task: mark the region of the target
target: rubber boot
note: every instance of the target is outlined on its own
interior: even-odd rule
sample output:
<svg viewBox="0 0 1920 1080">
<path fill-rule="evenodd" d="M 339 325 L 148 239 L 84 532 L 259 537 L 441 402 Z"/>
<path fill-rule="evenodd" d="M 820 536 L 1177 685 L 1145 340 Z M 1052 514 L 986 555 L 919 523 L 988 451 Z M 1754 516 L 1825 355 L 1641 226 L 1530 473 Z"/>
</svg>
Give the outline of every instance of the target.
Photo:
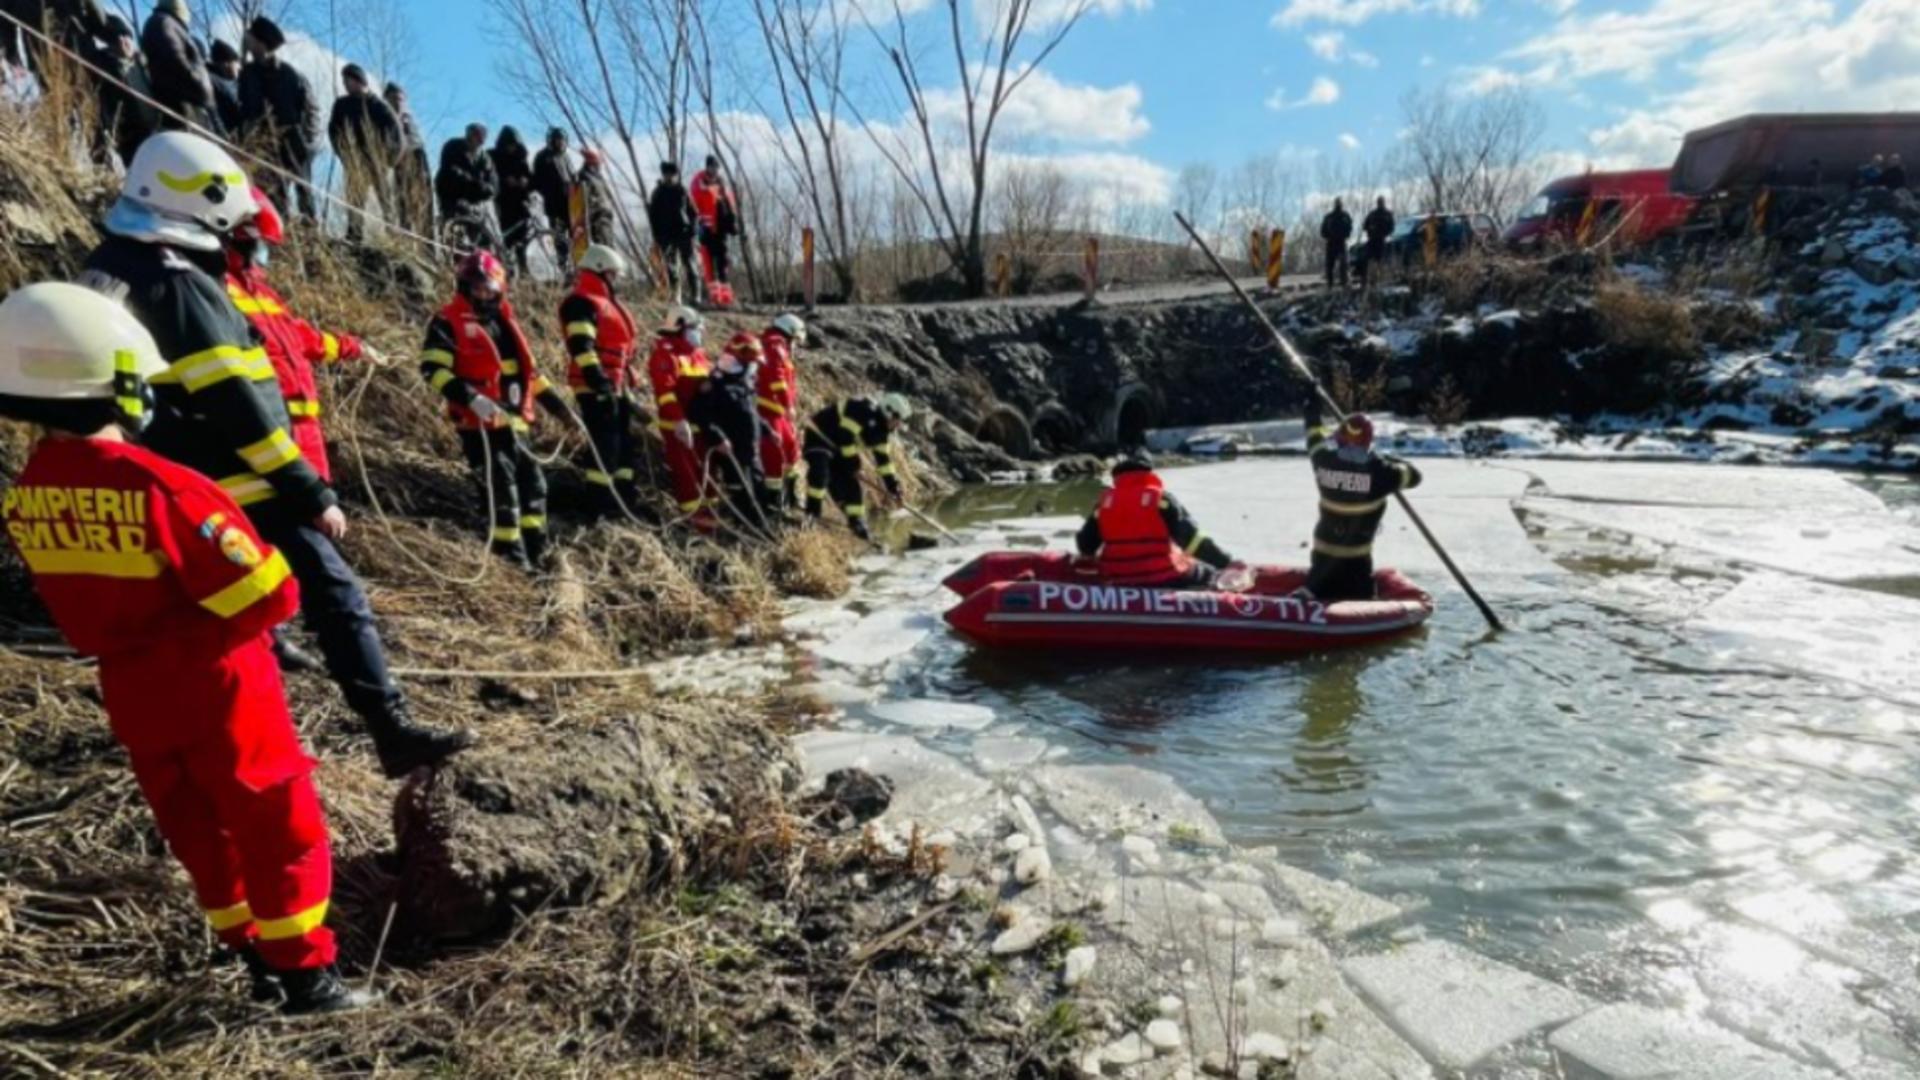
<svg viewBox="0 0 1920 1080">
<path fill-rule="evenodd" d="M 249 996 L 252 1001 L 263 1004 L 277 1004 L 283 1000 L 283 992 L 279 979 L 279 973 L 266 964 L 255 949 L 250 946 L 233 951 L 230 955 L 237 959 L 246 969 L 250 981 Z"/>
<path fill-rule="evenodd" d="M 523 543 L 528 567 L 535 573 L 543 573 L 549 569 L 549 546 L 545 529 L 527 529 L 523 535 Z"/>
<path fill-rule="evenodd" d="M 383 772 L 389 779 L 400 779 L 418 768 L 438 765 L 450 757 L 473 746 L 476 740 L 472 732 L 464 729 L 446 729 L 419 723 L 412 718 L 410 708 L 403 702 L 389 706 L 382 713 L 368 717 L 368 725 Z"/>
<path fill-rule="evenodd" d="M 382 998 L 375 992 L 351 989 L 332 966 L 319 968 L 280 972 L 279 980 L 285 991 L 285 1000 L 280 1009 L 288 1015 L 320 1015 L 353 1011 L 370 1007 L 380 1002 Z"/>
<path fill-rule="evenodd" d="M 311 673 L 323 670 L 324 666 L 321 660 L 286 637 L 284 631 L 276 631 L 272 636 L 272 647 L 275 658 L 281 671 L 286 674 Z"/>
</svg>

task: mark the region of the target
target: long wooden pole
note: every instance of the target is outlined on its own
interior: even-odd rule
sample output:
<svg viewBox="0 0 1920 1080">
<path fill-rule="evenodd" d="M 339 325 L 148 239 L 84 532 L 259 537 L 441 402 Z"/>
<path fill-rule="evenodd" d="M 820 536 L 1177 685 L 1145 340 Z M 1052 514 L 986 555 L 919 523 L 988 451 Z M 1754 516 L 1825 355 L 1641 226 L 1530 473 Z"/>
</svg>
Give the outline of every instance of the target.
<svg viewBox="0 0 1920 1080">
<path fill-rule="evenodd" d="M 1323 404 L 1337 417 L 1346 417 L 1346 411 L 1330 395 L 1314 375 L 1305 358 L 1247 293 L 1185 216 L 1177 211 L 1174 216 L 1237 296 L 1272 338 L 1280 352 L 1300 375 L 1307 380 Z M 1452 558 L 1403 493 L 1396 492 L 1394 497 L 1416 528 L 1436 553 L 1451 576 L 1472 601 L 1492 629 L 1503 630 L 1504 625 L 1490 606 L 1471 584 Z"/>
</svg>

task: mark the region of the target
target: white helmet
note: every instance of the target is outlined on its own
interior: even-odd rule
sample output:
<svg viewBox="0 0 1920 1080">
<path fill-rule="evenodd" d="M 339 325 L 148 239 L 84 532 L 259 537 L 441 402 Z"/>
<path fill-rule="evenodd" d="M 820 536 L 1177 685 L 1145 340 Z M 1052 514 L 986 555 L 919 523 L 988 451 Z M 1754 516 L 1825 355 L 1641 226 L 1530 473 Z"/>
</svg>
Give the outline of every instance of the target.
<svg viewBox="0 0 1920 1080">
<path fill-rule="evenodd" d="M 897 424 L 910 419 L 913 410 L 910 402 L 903 394 L 890 392 L 882 395 L 878 401 L 878 405 L 882 413 L 893 419 Z"/>
<path fill-rule="evenodd" d="M 630 273 L 630 263 L 620 252 L 609 246 L 600 244 L 592 244 L 585 251 L 578 264 L 579 269 L 591 271 L 604 277 L 623 277 Z"/>
<path fill-rule="evenodd" d="M 704 318 L 700 313 L 689 307 L 681 306 L 670 309 L 660 328 L 664 333 L 683 333 L 704 328 Z"/>
<path fill-rule="evenodd" d="M 771 325 L 772 329 L 781 333 L 794 343 L 800 345 L 805 345 L 807 336 L 807 328 L 805 322 L 798 316 L 791 313 L 785 313 L 774 319 Z"/>
<path fill-rule="evenodd" d="M 137 427 L 145 413 L 145 382 L 168 369 L 151 334 L 125 306 L 95 291 L 74 284 L 49 282 L 18 288 L 0 304 L 0 395 L 13 398 L 66 402 L 115 400 L 124 419 Z"/>
<path fill-rule="evenodd" d="M 129 164 L 121 195 L 105 220 L 106 230 L 117 235 L 150 243 L 166 244 L 211 253 L 221 249 L 221 237 L 258 213 L 245 172 L 227 152 L 209 140 L 186 132 L 162 132 L 145 139 Z"/>
</svg>

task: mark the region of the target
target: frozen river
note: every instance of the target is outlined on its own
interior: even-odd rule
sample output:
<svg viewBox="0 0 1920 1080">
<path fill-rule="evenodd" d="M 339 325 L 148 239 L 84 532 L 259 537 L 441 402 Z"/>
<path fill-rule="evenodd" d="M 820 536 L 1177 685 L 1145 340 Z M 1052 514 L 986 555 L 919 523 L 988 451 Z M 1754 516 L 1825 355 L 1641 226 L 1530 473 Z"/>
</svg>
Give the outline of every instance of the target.
<svg viewBox="0 0 1920 1080">
<path fill-rule="evenodd" d="M 1920 1065 L 1920 536 L 1913 488 L 1813 471 L 1549 462 L 1483 465 L 1436 461 L 1416 504 L 1512 630 L 1493 638 L 1402 516 L 1390 513 L 1378 555 L 1435 591 L 1440 610 L 1424 633 L 1391 646 L 1340 655 L 1264 662 L 1134 656 L 1113 660 L 977 653 L 937 624 L 939 576 L 977 549 L 1066 544 L 1093 487 L 972 491 L 947 511 L 971 526 L 970 545 L 873 566 L 855 612 L 829 608 L 800 613 L 794 627 L 811 638 L 823 691 L 846 704 L 846 736 L 824 735 L 827 760 L 843 763 L 864 740 L 904 739 L 992 777 L 1002 755 L 1079 775 L 1124 765 L 1170 780 L 1234 849 L 1271 849 L 1279 860 L 1392 902 L 1400 944 L 1415 932 L 1576 990 L 1591 1002 L 1639 1005 L 1735 1036 L 1813 1075 L 1914 1077 Z M 1302 462 L 1270 460 L 1172 471 L 1168 482 L 1218 541 L 1248 562 L 1303 562 L 1315 500 Z M 1551 1075 L 1570 1061 L 1511 1050 L 1472 1062 L 1493 1075 Z M 1375 989 L 1368 999 L 1437 1066 L 1466 1064 L 1424 1041 Z M 1335 943 L 1334 955 L 1368 952 L 1365 937 Z"/>
</svg>

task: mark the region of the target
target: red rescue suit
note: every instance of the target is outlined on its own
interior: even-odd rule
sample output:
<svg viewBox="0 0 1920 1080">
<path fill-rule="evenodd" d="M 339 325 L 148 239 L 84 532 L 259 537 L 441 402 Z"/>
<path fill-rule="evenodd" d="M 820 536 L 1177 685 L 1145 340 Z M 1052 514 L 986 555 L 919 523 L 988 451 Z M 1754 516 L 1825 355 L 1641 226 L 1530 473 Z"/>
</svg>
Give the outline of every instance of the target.
<svg viewBox="0 0 1920 1080">
<path fill-rule="evenodd" d="M 629 370 L 636 356 L 639 339 L 637 326 L 631 314 L 613 295 L 603 278 L 592 272 L 579 273 L 574 291 L 562 306 L 562 318 L 569 344 L 578 339 L 592 338 L 592 350 L 576 352 L 570 348 L 569 388 L 576 393 L 592 389 L 585 368 L 598 365 L 616 395 L 625 389 Z M 593 317 L 568 319 L 576 306 Z"/>
<path fill-rule="evenodd" d="M 799 400 L 796 369 L 792 357 L 792 342 L 783 332 L 771 329 L 762 334 L 763 358 L 759 370 L 756 391 L 758 412 L 767 425 L 761 448 L 762 472 L 768 490 L 783 491 L 786 479 L 800 472 L 801 450 L 793 418 L 797 415 Z"/>
<path fill-rule="evenodd" d="M 331 859 L 326 822 L 310 776 L 314 766 L 295 733 L 268 633 L 298 610 L 298 592 L 285 557 L 264 543 L 235 502 L 211 480 L 129 443 L 51 437 L 43 441 L 0 504 L 0 516 L 57 625 L 77 652 L 97 658 L 102 697 L 114 735 L 124 745 L 162 836 L 193 880 L 200 905 L 220 939 L 235 947 L 253 944 L 267 964 L 282 971 L 324 966 L 334 961 L 335 941 L 324 924 L 331 886 Z"/>
<path fill-rule="evenodd" d="M 1148 585 L 1159 584 L 1187 577 L 1194 569 L 1193 559 L 1177 547 L 1161 512 L 1164 489 L 1162 479 L 1150 471 L 1123 472 L 1114 478 L 1112 487 L 1102 494 L 1096 513 L 1102 543 L 1097 558 L 1102 579 L 1119 584 Z"/>
<path fill-rule="evenodd" d="M 321 419 L 322 410 L 314 364 L 360 359 L 363 347 L 356 337 L 323 332 L 291 312 L 283 299 L 268 283 L 263 269 L 230 256 L 225 284 L 230 298 L 258 334 L 274 370 L 289 416 L 289 436 L 322 479 L 331 482 L 331 471 Z"/>
<path fill-rule="evenodd" d="M 713 501 L 713 480 L 705 465 L 713 441 L 704 433 L 697 433 L 694 446 L 685 446 L 675 434 L 680 424 L 687 421 L 686 408 L 710 376 L 711 364 L 703 348 L 688 341 L 683 334 L 663 333 L 657 336 L 649 361 L 649 374 L 656 406 L 656 422 L 665 443 L 665 456 L 675 499 L 683 513 L 692 514 L 707 509 Z"/>
<path fill-rule="evenodd" d="M 511 426 L 524 430 L 534 421 L 537 395 L 545 389 L 535 377 L 532 350 L 515 317 L 510 303 L 502 300 L 498 317 L 512 338 L 517 356 L 505 357 L 464 296 L 458 296 L 438 313 L 453 331 L 454 345 L 451 369 L 454 376 L 503 408 L 503 417 L 495 426 Z M 483 426 L 476 413 L 464 406 L 449 403 L 449 415 L 461 430 L 478 430 Z"/>
</svg>

